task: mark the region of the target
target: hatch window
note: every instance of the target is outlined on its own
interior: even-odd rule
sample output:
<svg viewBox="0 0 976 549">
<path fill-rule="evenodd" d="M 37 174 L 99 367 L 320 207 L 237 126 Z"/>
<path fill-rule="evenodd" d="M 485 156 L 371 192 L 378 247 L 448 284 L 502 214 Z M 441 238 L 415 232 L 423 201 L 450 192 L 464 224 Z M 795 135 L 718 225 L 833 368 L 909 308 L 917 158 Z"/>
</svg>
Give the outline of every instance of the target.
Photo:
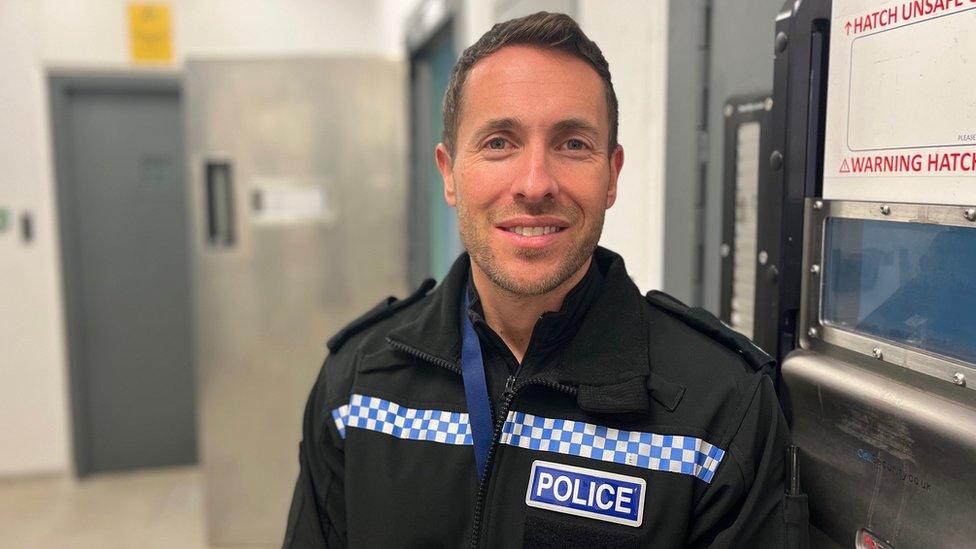
<svg viewBox="0 0 976 549">
<path fill-rule="evenodd" d="M 971 363 L 976 363 L 976 228 L 917 223 L 839 218 L 828 218 L 826 226 L 821 321 L 825 325 Z"/>
</svg>

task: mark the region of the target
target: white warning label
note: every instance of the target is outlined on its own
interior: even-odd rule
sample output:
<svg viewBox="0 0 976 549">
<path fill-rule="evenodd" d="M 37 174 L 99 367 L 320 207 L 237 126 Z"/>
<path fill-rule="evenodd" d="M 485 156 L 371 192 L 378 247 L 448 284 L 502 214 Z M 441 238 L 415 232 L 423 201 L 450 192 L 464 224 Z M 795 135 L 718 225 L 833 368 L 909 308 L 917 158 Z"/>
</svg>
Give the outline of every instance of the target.
<svg viewBox="0 0 976 549">
<path fill-rule="evenodd" d="M 915 20 L 947 12 L 956 9 L 961 9 L 969 5 L 976 4 L 976 0 L 911 0 L 895 5 L 889 6 L 849 18 L 844 23 L 844 30 L 846 35 L 856 35 Z"/>
<path fill-rule="evenodd" d="M 976 93 L 976 0 L 901 0 L 896 2 L 871 0 L 835 0 L 833 7 L 825 136 L 824 197 L 834 199 L 902 201 L 906 202 L 964 204 L 976 203 Z"/>
</svg>

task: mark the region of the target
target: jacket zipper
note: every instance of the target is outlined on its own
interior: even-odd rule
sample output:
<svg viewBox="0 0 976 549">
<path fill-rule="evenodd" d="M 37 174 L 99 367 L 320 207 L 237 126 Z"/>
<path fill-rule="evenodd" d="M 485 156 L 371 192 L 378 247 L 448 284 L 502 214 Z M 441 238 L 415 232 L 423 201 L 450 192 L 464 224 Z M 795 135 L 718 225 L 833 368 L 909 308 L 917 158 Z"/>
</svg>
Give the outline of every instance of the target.
<svg viewBox="0 0 976 549">
<path fill-rule="evenodd" d="M 486 458 L 484 475 L 480 478 L 475 507 L 473 523 L 471 548 L 477 548 L 479 544 L 481 535 L 481 524 L 483 517 L 488 484 L 491 474 L 494 456 L 500 440 L 500 436 L 508 414 L 509 409 L 516 393 L 523 388 L 530 385 L 541 385 L 572 395 L 577 394 L 578 390 L 574 387 L 541 378 L 534 378 L 526 380 L 516 385 L 516 375 L 508 375 L 503 393 L 502 404 L 496 419 L 491 443 Z M 393 347 L 424 361 L 449 370 L 458 374 L 462 374 L 462 370 L 455 364 L 420 350 L 387 337 L 385 341 Z M 521 366 L 517 369 L 516 374 L 521 370 Z"/>
<path fill-rule="evenodd" d="M 400 350 L 422 360 L 447 369 L 458 374 L 462 374 L 461 368 L 454 364 L 446 360 L 442 359 L 430 354 L 387 337 L 386 342 L 396 349 Z"/>
<path fill-rule="evenodd" d="M 501 432 L 506 421 L 509 409 L 516 393 L 523 388 L 530 385 L 542 385 L 574 396 L 577 392 L 576 388 L 540 378 L 528 379 L 517 385 L 515 384 L 516 376 L 511 374 L 507 379 L 503 395 L 502 405 L 496 423 L 492 440 L 486 457 L 484 473 L 480 479 L 474 514 L 471 547 L 475 549 L 479 547 L 481 535 L 481 524 L 483 517 L 487 494 L 487 489 L 492 470 L 494 455 L 499 444 Z"/>
</svg>

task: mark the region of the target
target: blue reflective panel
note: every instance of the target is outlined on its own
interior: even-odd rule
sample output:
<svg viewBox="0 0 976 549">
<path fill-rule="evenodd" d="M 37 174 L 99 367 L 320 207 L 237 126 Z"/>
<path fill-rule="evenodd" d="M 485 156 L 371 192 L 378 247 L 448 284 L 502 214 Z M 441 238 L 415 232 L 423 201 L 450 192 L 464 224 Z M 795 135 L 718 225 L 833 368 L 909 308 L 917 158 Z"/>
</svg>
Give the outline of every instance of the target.
<svg viewBox="0 0 976 549">
<path fill-rule="evenodd" d="M 976 363 L 976 228 L 955 227 L 916 223 L 830 218 L 827 223 L 825 252 L 822 321 L 828 325 L 970 362 Z"/>
</svg>

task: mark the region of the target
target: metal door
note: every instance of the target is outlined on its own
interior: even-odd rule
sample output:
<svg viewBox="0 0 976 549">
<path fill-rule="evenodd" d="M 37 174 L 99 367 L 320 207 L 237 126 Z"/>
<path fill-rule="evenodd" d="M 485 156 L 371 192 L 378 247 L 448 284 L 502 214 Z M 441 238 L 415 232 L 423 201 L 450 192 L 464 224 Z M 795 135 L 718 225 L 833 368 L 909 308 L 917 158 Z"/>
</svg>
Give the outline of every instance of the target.
<svg viewBox="0 0 976 549">
<path fill-rule="evenodd" d="M 78 475 L 114 470 L 191 463 L 196 461 L 195 419 L 189 321 L 189 300 L 182 162 L 181 96 L 176 82 L 54 78 L 52 83 L 67 310 L 75 456 Z"/>
<path fill-rule="evenodd" d="M 325 340 L 388 294 L 403 296 L 406 290 L 405 80 L 402 63 L 376 58 L 311 58 L 246 60 L 190 60 L 186 67 L 187 143 L 192 220 L 194 339 L 198 367 L 201 459 L 204 469 L 209 539 L 212 544 L 281 545 L 298 463 L 303 408 L 326 353 Z"/>
<path fill-rule="evenodd" d="M 824 0 L 785 4 L 776 24 L 775 73 L 771 130 L 761 141 L 768 168 L 759 185 L 759 249 L 769 251 L 763 275 L 756 278 L 756 340 L 782 357 L 781 388 L 799 455 L 802 480 L 808 496 L 815 544 L 866 547 L 971 547 L 976 525 L 967 519 L 976 503 L 973 458 L 976 453 L 976 400 L 970 380 L 976 375 L 975 323 L 970 312 L 976 304 L 976 277 L 971 267 L 976 244 L 976 175 L 962 163 L 943 165 L 943 159 L 976 158 L 976 146 L 968 136 L 976 123 L 976 108 L 955 98 L 966 97 L 974 82 L 972 71 L 965 70 L 976 26 L 976 9 L 961 3 L 940 4 L 941 12 L 911 1 L 897 8 L 884 0 Z"/>
</svg>

